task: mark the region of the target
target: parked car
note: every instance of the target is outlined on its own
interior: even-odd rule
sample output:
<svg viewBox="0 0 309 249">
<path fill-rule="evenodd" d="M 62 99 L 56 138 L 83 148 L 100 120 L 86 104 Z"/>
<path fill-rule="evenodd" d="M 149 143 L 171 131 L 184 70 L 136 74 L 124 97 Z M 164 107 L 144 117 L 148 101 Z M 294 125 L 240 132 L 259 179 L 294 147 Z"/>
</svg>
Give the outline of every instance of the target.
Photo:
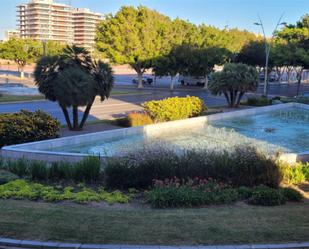
<svg viewBox="0 0 309 249">
<path fill-rule="evenodd" d="M 191 76 L 179 75 L 178 82 L 180 82 L 182 86 L 183 85 L 195 85 L 202 86 L 204 85 L 206 81 L 204 76 Z"/>
<path fill-rule="evenodd" d="M 153 79 L 151 77 L 147 77 L 143 76 L 142 78 L 142 82 L 143 84 L 147 84 L 151 85 L 153 83 Z M 134 78 L 133 78 L 132 82 L 135 84 L 138 84 L 138 77 Z"/>
<path fill-rule="evenodd" d="M 273 73 L 272 73 L 268 75 L 269 82 L 275 82 L 279 80 L 277 75 Z M 263 74 L 262 72 L 259 76 L 260 82 L 264 82 L 265 78 L 264 72 Z"/>
</svg>

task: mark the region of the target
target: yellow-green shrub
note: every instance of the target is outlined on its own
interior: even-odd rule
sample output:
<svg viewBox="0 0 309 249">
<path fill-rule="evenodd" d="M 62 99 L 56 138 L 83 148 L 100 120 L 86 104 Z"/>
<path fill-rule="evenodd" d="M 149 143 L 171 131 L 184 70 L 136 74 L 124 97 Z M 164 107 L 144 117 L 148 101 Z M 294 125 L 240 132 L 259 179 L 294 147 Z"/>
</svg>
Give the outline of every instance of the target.
<svg viewBox="0 0 309 249">
<path fill-rule="evenodd" d="M 153 121 L 151 117 L 146 113 L 129 113 L 127 119 L 128 125 L 129 127 L 142 126 L 150 124 L 153 124 Z"/>
<path fill-rule="evenodd" d="M 202 99 L 194 96 L 189 96 L 185 97 L 175 97 L 167 98 L 162 100 L 158 100 L 150 101 L 143 103 L 144 108 L 151 118 L 157 122 L 171 121 L 176 120 L 199 116 L 206 108 Z"/>
</svg>

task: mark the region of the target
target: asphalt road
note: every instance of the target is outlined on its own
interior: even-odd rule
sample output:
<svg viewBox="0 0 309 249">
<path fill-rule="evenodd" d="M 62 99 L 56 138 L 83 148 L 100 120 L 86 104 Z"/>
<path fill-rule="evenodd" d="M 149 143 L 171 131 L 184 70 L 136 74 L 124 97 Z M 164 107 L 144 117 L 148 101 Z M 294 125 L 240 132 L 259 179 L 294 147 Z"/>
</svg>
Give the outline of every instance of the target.
<svg viewBox="0 0 309 249">
<path fill-rule="evenodd" d="M 221 97 L 212 96 L 204 90 L 202 91 L 175 91 L 172 95 L 170 92 L 166 91 L 152 89 L 150 90 L 141 90 L 141 92 L 137 94 L 127 95 L 120 95 L 112 97 L 102 103 L 99 98 L 96 99 L 91 110 L 88 121 L 103 119 L 107 119 L 120 117 L 129 112 L 141 110 L 143 108 L 139 105 L 146 101 L 156 99 L 160 99 L 172 96 L 185 96 L 189 94 L 197 96 L 203 99 L 207 106 L 216 106 L 225 104 L 225 100 Z M 54 117 L 60 120 L 61 123 L 65 123 L 62 112 L 57 103 L 52 102 L 48 101 L 36 101 L 34 102 L 12 103 L 4 104 L 0 104 L 0 113 L 7 113 L 16 112 L 22 109 L 33 111 L 40 109 L 50 114 Z M 80 108 L 80 115 L 82 115 L 83 108 Z"/>
</svg>

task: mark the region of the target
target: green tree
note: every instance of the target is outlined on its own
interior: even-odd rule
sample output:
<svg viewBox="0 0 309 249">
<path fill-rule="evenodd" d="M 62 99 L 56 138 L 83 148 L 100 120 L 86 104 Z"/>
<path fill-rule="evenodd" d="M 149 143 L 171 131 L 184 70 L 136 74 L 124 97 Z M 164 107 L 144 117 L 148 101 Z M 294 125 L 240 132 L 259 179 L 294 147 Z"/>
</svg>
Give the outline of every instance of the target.
<svg viewBox="0 0 309 249">
<path fill-rule="evenodd" d="M 188 70 L 190 75 L 197 76 L 204 76 L 205 78 L 205 88 L 208 88 L 208 75 L 214 71 L 215 64 L 216 65 L 220 65 L 224 64 L 227 60 L 229 55 L 229 53 L 226 49 L 218 47 L 208 47 L 204 48 L 197 48 L 193 49 L 192 53 L 191 57 L 190 55 L 191 61 L 190 66 Z"/>
<path fill-rule="evenodd" d="M 284 29 L 277 33 L 277 37 L 282 43 L 284 48 L 287 52 L 282 55 L 286 57 L 281 58 L 281 60 L 285 60 L 285 63 L 292 65 L 295 69 L 297 73 L 297 77 L 298 81 L 297 86 L 297 96 L 299 92 L 302 79 L 303 70 L 309 67 L 309 31 L 308 20 L 309 18 L 307 14 L 295 25 L 287 25 Z"/>
<path fill-rule="evenodd" d="M 60 56 L 46 56 L 41 58 L 38 62 L 34 72 L 35 80 L 39 90 L 50 101 L 57 101 L 63 112 L 66 120 L 67 125 L 70 130 L 78 130 L 82 129 L 86 121 L 96 96 L 100 96 L 102 101 L 109 97 L 113 84 L 114 80 L 112 75 L 112 71 L 109 65 L 101 61 L 93 61 L 88 51 L 83 48 L 81 48 L 74 46 L 68 46 Z M 78 115 L 78 106 L 86 106 L 81 122 L 79 124 Z M 72 106 L 73 124 L 71 122 L 68 110 Z"/>
<path fill-rule="evenodd" d="M 244 94 L 248 91 L 255 91 L 258 86 L 258 73 L 255 67 L 249 66 L 245 64 L 239 63 L 227 63 L 221 72 L 216 72 L 212 74 L 212 78 L 210 82 L 209 88 L 212 94 L 217 95 L 224 95 L 228 103 L 229 107 L 238 107 L 241 100 Z"/>
<path fill-rule="evenodd" d="M 40 52 L 39 42 L 31 40 L 32 39 L 17 39 L 13 38 L 15 39 L 10 39 L 10 40 L 3 43 L 0 49 L 0 57 L 4 59 L 12 60 L 16 61 L 14 62 L 19 66 L 20 75 L 23 79 L 24 76 L 24 67 L 25 67 L 27 63 L 34 62 L 38 56 L 39 56 Z"/>
<path fill-rule="evenodd" d="M 242 47 L 237 56 L 237 62 L 247 64 L 256 67 L 263 68 L 265 65 L 265 44 L 263 40 L 255 40 L 248 43 Z"/>
<path fill-rule="evenodd" d="M 170 36 L 171 20 L 167 17 L 140 5 L 138 8 L 130 7 L 123 7 L 114 16 L 110 15 L 99 25 L 97 33 L 97 47 L 102 52 L 114 63 L 123 64 L 129 64 L 136 72 L 138 76 L 138 87 L 142 88 L 142 76 L 145 71 L 152 66 L 153 59 L 159 57 L 163 54 L 168 53 L 170 47 L 169 43 L 171 39 Z"/>
</svg>

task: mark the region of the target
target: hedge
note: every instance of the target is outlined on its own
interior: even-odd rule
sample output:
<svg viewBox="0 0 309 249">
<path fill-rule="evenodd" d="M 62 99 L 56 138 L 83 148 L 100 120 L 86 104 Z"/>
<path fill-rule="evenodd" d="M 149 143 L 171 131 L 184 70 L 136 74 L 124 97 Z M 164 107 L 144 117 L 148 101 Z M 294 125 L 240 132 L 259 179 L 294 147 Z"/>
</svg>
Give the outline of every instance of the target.
<svg viewBox="0 0 309 249">
<path fill-rule="evenodd" d="M 60 123 L 55 119 L 48 114 L 40 110 L 33 112 L 22 110 L 20 112 L 8 114 L 0 114 L 0 147 L 7 145 L 17 144 L 22 143 L 42 140 L 47 139 L 56 138 L 60 129 Z"/>
<path fill-rule="evenodd" d="M 253 147 L 243 147 L 236 147 L 234 151 L 188 151 L 183 154 L 177 153 L 171 150 L 164 148 L 149 150 L 141 150 L 122 158 L 112 158 L 107 161 L 105 167 L 106 185 L 111 188 L 149 188 L 152 184 L 153 179 L 162 180 L 174 177 L 183 178 L 191 177 L 212 178 L 232 185 L 237 187 L 242 186 L 246 186 L 251 187 L 263 184 L 272 187 L 277 187 L 282 180 L 282 176 L 279 166 L 276 161 L 268 157 Z"/>
<path fill-rule="evenodd" d="M 203 101 L 200 98 L 192 96 L 185 97 L 175 97 L 167 98 L 162 100 L 158 100 L 150 101 L 143 103 L 143 106 L 145 110 L 153 120 L 157 122 L 161 122 L 177 120 L 184 119 L 192 117 L 199 116 L 206 108 Z"/>
</svg>

